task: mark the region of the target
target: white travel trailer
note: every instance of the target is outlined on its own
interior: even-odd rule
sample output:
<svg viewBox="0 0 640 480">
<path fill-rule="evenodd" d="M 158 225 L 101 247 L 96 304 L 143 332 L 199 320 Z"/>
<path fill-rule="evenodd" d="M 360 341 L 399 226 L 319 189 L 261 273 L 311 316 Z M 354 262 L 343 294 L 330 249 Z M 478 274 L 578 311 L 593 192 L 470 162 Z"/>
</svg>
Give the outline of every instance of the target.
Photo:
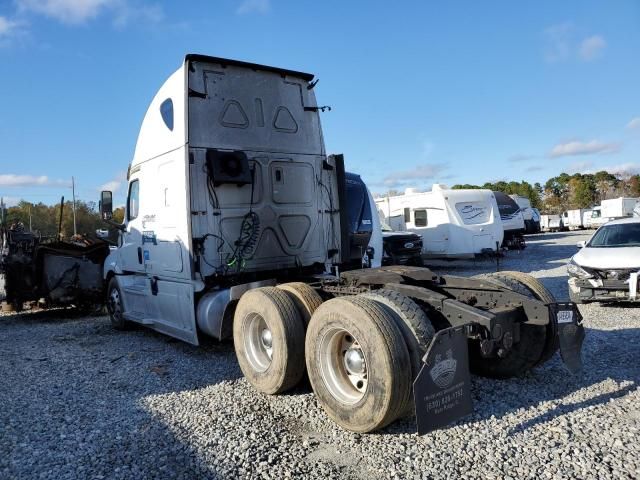
<svg viewBox="0 0 640 480">
<path fill-rule="evenodd" d="M 500 191 L 493 191 L 498 206 L 504 232 L 504 237 L 503 246 L 512 249 L 521 249 L 525 247 L 523 234 L 525 233 L 525 224 L 523 215 L 519 206 L 511 197 Z"/>
<path fill-rule="evenodd" d="M 541 231 L 548 232 L 561 231 L 564 227 L 562 216 L 557 214 L 545 214 L 541 216 Z"/>
<path fill-rule="evenodd" d="M 434 257 L 469 257 L 489 251 L 496 251 L 496 245 L 501 245 L 504 235 L 497 203 L 491 190 L 474 189 L 460 190 L 447 189 L 445 185 L 435 184 L 430 192 L 417 192 L 413 189 L 407 189 L 404 195 L 376 199 L 377 207 L 387 219 L 402 214 L 404 222 L 404 229 L 423 236 L 423 254 Z"/>
<path fill-rule="evenodd" d="M 529 198 L 516 194 L 509 195 L 516 203 L 520 209 L 524 221 L 525 229 L 525 233 L 538 233 L 540 230 L 540 225 L 539 212 L 534 208 L 532 208 Z"/>
<path fill-rule="evenodd" d="M 638 202 L 638 198 L 620 197 L 619 198 L 602 200 L 601 205 L 602 216 L 611 220 L 626 217 L 631 217 Z"/>
<path fill-rule="evenodd" d="M 572 209 L 564 212 L 563 216 L 563 220 L 564 226 L 570 230 L 577 230 L 585 228 L 584 223 L 584 214 L 591 209 Z"/>
</svg>

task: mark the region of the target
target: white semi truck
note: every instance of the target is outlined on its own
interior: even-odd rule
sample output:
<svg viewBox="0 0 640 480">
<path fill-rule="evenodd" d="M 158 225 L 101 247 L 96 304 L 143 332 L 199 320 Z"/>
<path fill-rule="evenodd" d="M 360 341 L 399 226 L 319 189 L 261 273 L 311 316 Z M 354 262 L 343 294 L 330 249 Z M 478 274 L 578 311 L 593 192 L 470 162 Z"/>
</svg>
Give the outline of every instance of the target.
<svg viewBox="0 0 640 480">
<path fill-rule="evenodd" d="M 469 372 L 501 378 L 519 375 L 548 360 L 558 348 L 571 371 L 581 368 L 580 349 L 584 333 L 579 312 L 573 303 L 558 303 L 536 279 L 517 272 L 502 272 L 473 279 L 437 275 L 426 268 L 399 266 L 362 269 L 362 252 L 366 244 L 366 215 L 358 216 L 356 232 L 350 232 L 343 156 L 326 155 L 312 75 L 283 69 L 200 55 L 188 55 L 179 69 L 160 88 L 145 115 L 129 170 L 125 220 L 120 226 L 119 245 L 104 262 L 105 293 L 113 327 L 121 329 L 133 321 L 196 345 L 203 334 L 222 339 L 233 337 L 239 364 L 248 382 L 265 394 L 276 394 L 294 387 L 305 374 L 326 414 L 343 427 L 360 433 L 379 429 L 415 408 L 419 431 L 424 432 L 456 419 L 470 409 Z M 112 215 L 112 194 L 104 191 L 101 197 L 101 213 L 108 222 Z M 366 248 L 369 261 L 382 253 Z"/>
</svg>

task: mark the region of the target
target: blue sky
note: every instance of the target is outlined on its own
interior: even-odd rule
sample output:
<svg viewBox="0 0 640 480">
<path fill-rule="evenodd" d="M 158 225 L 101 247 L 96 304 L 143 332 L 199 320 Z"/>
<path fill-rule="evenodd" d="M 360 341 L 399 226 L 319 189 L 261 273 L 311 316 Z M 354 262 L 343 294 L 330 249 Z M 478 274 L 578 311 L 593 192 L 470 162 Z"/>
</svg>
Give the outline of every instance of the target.
<svg viewBox="0 0 640 480">
<path fill-rule="evenodd" d="M 54 203 L 63 194 L 70 197 L 69 179 L 74 174 L 79 198 L 95 201 L 102 185 L 114 189 L 119 202 L 124 196 L 123 176 L 133 152 L 140 122 L 155 91 L 189 51 L 312 72 L 320 79 L 316 92 L 320 104 L 334 107 L 321 115 L 328 152 L 345 154 L 348 169 L 360 173 L 374 191 L 408 187 L 426 188 L 433 183 L 480 183 L 502 179 L 542 181 L 561 172 L 587 172 L 603 168 L 628 173 L 640 172 L 640 1 L 434 2 L 307 2 L 276 0 L 220 0 L 159 3 L 151 0 L 0 0 L 0 197 Z"/>
</svg>

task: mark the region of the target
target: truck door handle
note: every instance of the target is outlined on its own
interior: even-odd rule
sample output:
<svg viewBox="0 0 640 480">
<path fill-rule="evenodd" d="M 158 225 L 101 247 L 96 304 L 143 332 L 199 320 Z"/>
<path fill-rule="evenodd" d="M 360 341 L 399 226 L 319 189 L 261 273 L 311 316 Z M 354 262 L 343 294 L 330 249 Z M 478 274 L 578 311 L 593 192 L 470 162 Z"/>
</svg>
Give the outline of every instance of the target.
<svg viewBox="0 0 640 480">
<path fill-rule="evenodd" d="M 142 264 L 142 249 L 143 248 L 139 247 L 137 249 L 138 260 L 139 264 Z"/>
</svg>

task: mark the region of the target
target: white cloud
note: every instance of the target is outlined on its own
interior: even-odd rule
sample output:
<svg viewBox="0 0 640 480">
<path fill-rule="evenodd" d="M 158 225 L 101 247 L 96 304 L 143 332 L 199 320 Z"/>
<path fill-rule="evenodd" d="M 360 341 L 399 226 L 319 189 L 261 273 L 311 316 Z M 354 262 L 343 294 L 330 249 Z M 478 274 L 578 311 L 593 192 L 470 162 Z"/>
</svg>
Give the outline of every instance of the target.
<svg viewBox="0 0 640 480">
<path fill-rule="evenodd" d="M 120 6 L 115 10 L 114 25 L 117 27 L 123 27 L 133 22 L 151 24 L 161 22 L 165 17 L 163 9 L 160 5 L 131 5 L 124 2 L 120 2 Z"/>
<path fill-rule="evenodd" d="M 116 175 L 114 179 L 100 186 L 99 190 L 106 190 L 111 191 L 115 193 L 121 188 L 123 184 L 126 180 L 126 172 L 122 171 Z"/>
<path fill-rule="evenodd" d="M 16 0 L 19 12 L 28 12 L 46 16 L 66 24 L 82 24 L 94 19 L 103 13 L 108 11 L 113 17 L 115 26 L 122 27 L 132 21 L 159 22 L 165 17 L 161 6 L 154 4 L 147 4 L 141 1 L 133 0 Z"/>
<path fill-rule="evenodd" d="M 553 25 L 544 30 L 543 34 L 545 41 L 545 50 L 544 55 L 546 60 L 550 62 L 556 62 L 565 60 L 570 56 L 572 48 L 571 45 L 571 37 L 574 29 L 573 24 L 569 22 L 566 22 L 561 24 Z"/>
<path fill-rule="evenodd" d="M 114 4 L 115 0 L 17 0 L 18 10 L 31 12 L 51 17 L 64 23 L 75 24 L 83 23 L 98 16 L 104 8 Z"/>
<path fill-rule="evenodd" d="M 22 187 L 45 186 L 70 186 L 70 182 L 63 180 L 52 180 L 45 176 L 22 175 L 10 174 L 0 174 L 0 186 L 7 187 Z"/>
<path fill-rule="evenodd" d="M 607 166 L 597 169 L 600 170 L 605 170 L 610 173 L 624 176 L 629 175 L 640 174 L 640 164 L 634 163 L 628 162 L 630 163 L 625 163 L 611 166 Z"/>
<path fill-rule="evenodd" d="M 580 41 L 576 38 L 578 34 L 576 27 L 570 22 L 566 22 L 560 24 L 552 25 L 543 31 L 544 45 L 544 57 L 547 62 L 554 63 L 576 58 L 586 62 L 593 61 L 601 56 L 607 44 L 603 36 L 598 34 L 589 36 L 584 38 Z"/>
<path fill-rule="evenodd" d="M 527 172 L 535 172 L 540 171 L 544 169 L 544 167 L 540 165 L 531 165 L 524 170 Z"/>
<path fill-rule="evenodd" d="M 572 163 L 565 169 L 564 169 L 567 173 L 571 174 L 576 173 L 586 174 L 587 173 L 591 173 L 593 169 L 593 163 L 588 161 L 582 162 L 576 162 Z"/>
<path fill-rule="evenodd" d="M 392 172 L 385 176 L 379 185 L 389 188 L 395 188 L 410 183 L 424 182 L 425 181 L 433 182 L 435 180 L 441 180 L 446 178 L 450 178 L 450 175 L 444 175 L 444 173 L 448 167 L 445 163 L 437 163 L 435 164 L 423 164 L 407 170 Z"/>
<path fill-rule="evenodd" d="M 1 198 L 3 203 L 7 207 L 11 207 L 15 206 L 19 203 L 21 199 L 18 197 L 10 196 L 6 196 Z"/>
<path fill-rule="evenodd" d="M 640 131 L 640 117 L 636 117 L 632 119 L 631 119 L 627 125 L 626 128 L 629 129 L 639 129 Z"/>
<path fill-rule="evenodd" d="M 532 155 L 522 154 L 515 154 L 510 156 L 507 160 L 512 163 L 526 162 L 535 158 L 536 157 Z"/>
<path fill-rule="evenodd" d="M 5 38 L 11 37 L 17 32 L 20 26 L 20 23 L 9 19 L 9 18 L 0 15 L 0 39 Z"/>
<path fill-rule="evenodd" d="M 595 35 L 584 39 L 581 43 L 579 50 L 580 57 L 585 61 L 591 61 L 601 56 L 603 51 L 606 46 L 606 42 L 604 38 L 600 35 Z"/>
<path fill-rule="evenodd" d="M 617 153 L 620 149 L 620 145 L 617 143 L 605 143 L 595 140 L 593 140 L 588 142 L 572 141 L 565 143 L 560 143 L 553 147 L 549 154 L 550 157 L 554 158 L 566 156 L 586 155 L 610 153 Z"/>
<path fill-rule="evenodd" d="M 236 13 L 241 15 L 246 14 L 250 14 L 254 13 L 261 14 L 265 14 L 269 12 L 271 8 L 270 0 L 243 0 L 237 9 Z"/>
</svg>

